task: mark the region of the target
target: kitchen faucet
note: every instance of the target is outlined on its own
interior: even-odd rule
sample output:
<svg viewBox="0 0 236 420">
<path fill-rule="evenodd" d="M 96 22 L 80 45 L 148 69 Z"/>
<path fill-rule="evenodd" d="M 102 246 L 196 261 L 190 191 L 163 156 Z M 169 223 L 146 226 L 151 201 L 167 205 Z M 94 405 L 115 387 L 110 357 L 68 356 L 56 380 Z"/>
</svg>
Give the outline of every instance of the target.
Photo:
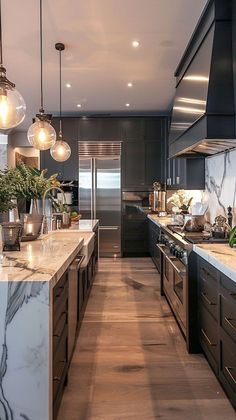
<svg viewBox="0 0 236 420">
<path fill-rule="evenodd" d="M 44 193 L 43 198 L 43 226 L 42 233 L 44 234 L 48 233 L 48 228 L 47 217 L 52 217 L 50 216 L 46 216 L 45 211 L 45 203 L 47 194 L 51 191 L 55 189 L 56 190 L 62 193 L 63 201 L 63 205 L 67 204 L 66 203 L 66 199 L 64 191 L 59 187 L 55 186 L 56 187 L 51 187 L 47 189 Z"/>
</svg>

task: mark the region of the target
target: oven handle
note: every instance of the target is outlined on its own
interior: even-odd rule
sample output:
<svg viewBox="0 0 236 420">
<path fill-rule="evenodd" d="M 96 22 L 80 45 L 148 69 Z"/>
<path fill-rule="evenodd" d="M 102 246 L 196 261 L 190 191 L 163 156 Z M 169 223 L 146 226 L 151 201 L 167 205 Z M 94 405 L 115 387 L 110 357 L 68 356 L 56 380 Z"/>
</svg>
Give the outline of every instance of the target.
<svg viewBox="0 0 236 420">
<path fill-rule="evenodd" d="M 182 271 L 178 269 L 172 261 L 167 255 L 164 250 L 164 246 L 166 245 L 163 244 L 156 244 L 157 248 L 162 252 L 164 256 L 172 266 L 176 272 L 180 275 L 184 274 L 183 273 Z"/>
</svg>

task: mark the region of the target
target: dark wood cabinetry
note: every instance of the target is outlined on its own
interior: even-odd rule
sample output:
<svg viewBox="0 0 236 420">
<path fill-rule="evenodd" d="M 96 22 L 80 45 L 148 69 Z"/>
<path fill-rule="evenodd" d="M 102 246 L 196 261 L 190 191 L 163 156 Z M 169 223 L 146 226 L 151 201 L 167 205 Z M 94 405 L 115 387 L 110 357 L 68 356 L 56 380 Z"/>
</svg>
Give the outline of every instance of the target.
<svg viewBox="0 0 236 420">
<path fill-rule="evenodd" d="M 199 324 L 199 337 L 200 343 L 209 363 L 223 386 L 233 406 L 236 408 L 236 304 L 236 283 L 234 282 L 200 257 L 198 257 L 198 302 Z"/>
<path fill-rule="evenodd" d="M 161 253 L 157 247 L 157 243 L 159 243 L 160 231 L 160 227 L 150 220 L 148 220 L 148 245 L 149 253 L 155 265 L 159 272 L 161 271 Z"/>
<path fill-rule="evenodd" d="M 169 189 L 205 189 L 205 162 L 204 158 L 175 158 L 167 160 L 167 179 L 166 184 Z"/>
<path fill-rule="evenodd" d="M 68 364 L 68 272 L 65 272 L 54 288 L 53 291 L 53 419 L 56 419 L 67 378 Z"/>
<path fill-rule="evenodd" d="M 78 180 L 78 118 L 68 118 L 62 118 L 63 132 L 63 138 L 67 141 L 71 148 L 71 154 L 70 158 L 66 161 L 61 163 L 56 161 L 52 158 L 50 154 L 50 150 L 40 152 L 40 165 L 41 169 L 47 168 L 49 176 L 53 174 L 58 173 L 59 179 L 66 180 Z M 59 119 L 55 118 L 52 123 L 57 133 L 59 129 Z"/>
</svg>

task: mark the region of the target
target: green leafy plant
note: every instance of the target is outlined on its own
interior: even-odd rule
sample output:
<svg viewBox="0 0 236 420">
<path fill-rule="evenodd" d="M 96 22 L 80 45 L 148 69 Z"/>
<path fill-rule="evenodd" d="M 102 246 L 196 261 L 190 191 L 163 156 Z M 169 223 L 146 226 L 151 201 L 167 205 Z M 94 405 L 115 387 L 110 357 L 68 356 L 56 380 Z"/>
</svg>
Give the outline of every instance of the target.
<svg viewBox="0 0 236 420">
<path fill-rule="evenodd" d="M 21 161 L 15 168 L 11 168 L 7 169 L 0 174 L 5 180 L 11 191 L 12 197 L 17 198 L 24 198 L 27 200 L 42 198 L 45 191 L 50 188 L 54 186 L 56 187 L 60 185 L 59 181 L 57 179 L 57 174 L 52 175 L 47 179 L 45 175 L 47 171 L 46 169 L 41 171 L 35 168 L 31 168 L 27 166 Z"/>
<path fill-rule="evenodd" d="M 15 207 L 16 205 L 12 200 L 14 193 L 12 186 L 8 184 L 8 183 L 4 175 L 5 174 L 0 173 L 0 213 L 3 213 L 7 212 Z"/>
</svg>

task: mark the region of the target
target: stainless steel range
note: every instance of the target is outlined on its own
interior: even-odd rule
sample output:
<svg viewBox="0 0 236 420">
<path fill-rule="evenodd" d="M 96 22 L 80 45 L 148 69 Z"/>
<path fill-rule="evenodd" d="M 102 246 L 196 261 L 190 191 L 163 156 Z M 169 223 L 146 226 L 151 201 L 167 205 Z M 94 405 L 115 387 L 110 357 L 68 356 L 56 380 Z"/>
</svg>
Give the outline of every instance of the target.
<svg viewBox="0 0 236 420">
<path fill-rule="evenodd" d="M 227 240 L 218 239 L 204 236 L 201 232 L 183 232 L 181 227 L 177 226 L 169 225 L 166 227 L 162 227 L 157 247 L 162 254 L 161 277 L 161 291 L 166 297 L 173 311 L 186 340 L 188 352 L 195 352 L 199 351 L 196 331 L 197 327 L 197 267 L 196 256 L 193 251 L 193 244 L 220 242 L 227 242 Z"/>
</svg>

